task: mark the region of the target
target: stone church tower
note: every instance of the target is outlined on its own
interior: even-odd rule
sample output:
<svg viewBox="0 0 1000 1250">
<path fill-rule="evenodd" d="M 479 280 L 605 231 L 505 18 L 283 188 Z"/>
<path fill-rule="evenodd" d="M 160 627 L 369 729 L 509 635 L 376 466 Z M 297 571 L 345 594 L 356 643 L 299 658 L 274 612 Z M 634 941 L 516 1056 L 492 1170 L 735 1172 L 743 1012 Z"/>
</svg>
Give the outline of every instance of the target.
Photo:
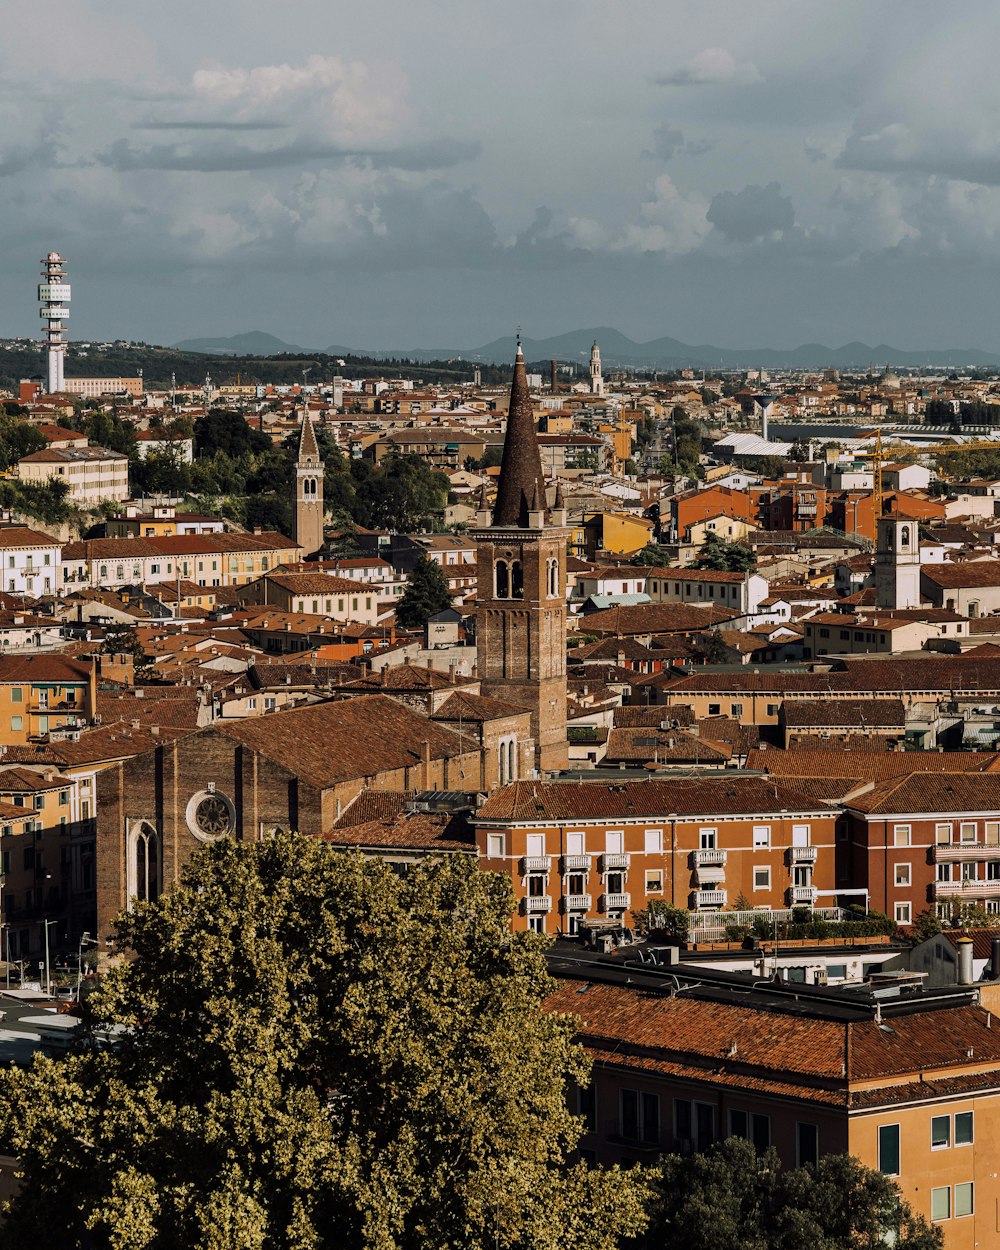
<svg viewBox="0 0 1000 1250">
<path fill-rule="evenodd" d="M 921 600 L 920 580 L 921 564 L 918 526 L 915 521 L 893 517 L 880 517 L 877 522 L 877 542 L 875 566 L 876 605 L 884 609 L 906 609 L 919 607 Z"/>
<path fill-rule="evenodd" d="M 310 414 L 307 409 L 303 415 L 300 431 L 299 447 L 295 470 L 294 539 L 303 549 L 304 556 L 308 558 L 318 552 L 322 546 L 324 537 L 323 466 Z"/>
<path fill-rule="evenodd" d="M 522 349 L 518 338 L 506 431 L 495 506 L 492 515 L 484 504 L 477 515 L 477 600 L 476 627 L 478 670 L 484 695 L 519 705 L 530 711 L 536 768 L 541 775 L 567 767 L 566 605 L 565 600 L 567 539 L 566 514 L 558 489 L 554 507 L 549 509 Z"/>
<path fill-rule="evenodd" d="M 595 339 L 592 346 L 590 358 L 590 390 L 593 395 L 600 397 L 604 396 L 604 386 L 599 345 Z"/>
</svg>

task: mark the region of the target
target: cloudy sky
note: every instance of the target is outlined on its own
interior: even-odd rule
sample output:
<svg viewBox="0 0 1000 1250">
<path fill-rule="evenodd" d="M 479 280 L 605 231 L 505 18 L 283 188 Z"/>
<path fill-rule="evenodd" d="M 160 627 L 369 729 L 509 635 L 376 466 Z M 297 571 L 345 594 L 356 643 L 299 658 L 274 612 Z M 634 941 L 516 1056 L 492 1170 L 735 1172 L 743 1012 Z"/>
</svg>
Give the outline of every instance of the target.
<svg viewBox="0 0 1000 1250">
<path fill-rule="evenodd" d="M 589 325 L 610 325 L 641 341 L 662 335 L 732 347 L 887 341 L 899 347 L 1000 347 L 1000 6 L 987 0 L 734 0 L 365 0 L 284 0 L 279 6 L 216 0 L 5 0 L 0 55 L 0 336 L 36 333 L 37 259 L 52 247 L 70 257 L 74 337 L 122 336 L 156 342 L 261 329 L 309 347 L 474 347 L 521 323 L 534 338 Z"/>
</svg>

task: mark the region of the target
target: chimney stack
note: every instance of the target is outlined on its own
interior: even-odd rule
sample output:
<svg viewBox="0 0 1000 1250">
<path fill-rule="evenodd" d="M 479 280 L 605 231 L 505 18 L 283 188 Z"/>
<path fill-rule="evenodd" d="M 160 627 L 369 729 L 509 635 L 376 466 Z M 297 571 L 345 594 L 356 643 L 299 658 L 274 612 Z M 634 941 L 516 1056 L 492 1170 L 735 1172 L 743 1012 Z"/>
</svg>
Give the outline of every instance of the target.
<svg viewBox="0 0 1000 1250">
<path fill-rule="evenodd" d="M 974 983 L 973 959 L 973 940 L 968 937 L 962 937 L 957 941 L 958 957 L 958 984 L 963 985 L 970 985 Z"/>
<path fill-rule="evenodd" d="M 552 394 L 558 393 L 558 371 L 556 359 L 551 359 L 550 364 L 550 389 Z"/>
</svg>

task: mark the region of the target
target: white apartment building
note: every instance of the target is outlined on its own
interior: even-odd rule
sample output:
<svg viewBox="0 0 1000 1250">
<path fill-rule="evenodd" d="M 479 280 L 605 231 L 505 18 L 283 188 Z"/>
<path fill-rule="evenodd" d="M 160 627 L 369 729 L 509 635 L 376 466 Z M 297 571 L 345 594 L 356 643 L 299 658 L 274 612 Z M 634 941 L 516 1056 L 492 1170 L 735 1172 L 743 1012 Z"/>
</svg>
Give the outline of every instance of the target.
<svg viewBox="0 0 1000 1250">
<path fill-rule="evenodd" d="M 653 602 L 691 603 L 700 605 L 713 604 L 732 610 L 734 615 L 752 615 L 758 612 L 761 604 L 769 595 L 769 584 L 764 578 L 756 574 L 686 568 L 657 567 L 648 569 L 645 592 Z"/>
<path fill-rule="evenodd" d="M 122 501 L 129 497 L 128 460 L 126 456 L 102 447 L 74 447 L 70 448 L 47 448 L 21 458 L 17 466 L 17 475 L 23 482 L 43 484 L 57 478 L 68 485 L 70 502 L 85 507 L 107 500 Z"/>
<path fill-rule="evenodd" d="M 22 525 L 0 526 L 0 590 L 6 593 L 36 597 L 57 592 L 61 584 L 61 547 L 58 541 L 49 535 Z"/>
</svg>

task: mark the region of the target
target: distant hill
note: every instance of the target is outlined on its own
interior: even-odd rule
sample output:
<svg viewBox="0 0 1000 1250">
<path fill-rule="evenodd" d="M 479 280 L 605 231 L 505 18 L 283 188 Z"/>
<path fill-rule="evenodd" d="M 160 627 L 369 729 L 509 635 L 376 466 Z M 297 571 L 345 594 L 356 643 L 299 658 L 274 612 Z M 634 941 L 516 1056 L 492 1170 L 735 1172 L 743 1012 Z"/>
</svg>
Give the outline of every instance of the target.
<svg viewBox="0 0 1000 1250">
<path fill-rule="evenodd" d="M 598 341 L 604 366 L 664 370 L 691 368 L 712 370 L 766 368 L 866 368 L 869 364 L 913 367 L 1000 366 L 1000 354 L 973 348 L 935 349 L 923 351 L 904 351 L 882 343 L 874 346 L 854 341 L 836 349 L 814 342 L 790 349 L 756 348 L 743 349 L 723 348 L 709 344 L 693 345 L 665 336 L 643 343 L 635 342 L 612 327 L 587 328 L 544 339 L 523 338 L 525 357 L 535 362 L 553 358 L 565 362 L 587 363 L 593 340 Z M 513 355 L 513 333 L 473 349 L 448 348 L 368 351 L 364 354 L 382 359 L 398 357 L 421 361 L 457 358 L 493 363 L 509 362 Z"/>
<path fill-rule="evenodd" d="M 259 331 L 252 331 L 228 337 L 208 337 L 185 340 L 172 345 L 175 350 L 186 352 L 195 352 L 216 355 L 233 355 L 266 356 L 282 354 L 303 354 L 305 349 L 285 342 L 270 334 Z"/>
</svg>

